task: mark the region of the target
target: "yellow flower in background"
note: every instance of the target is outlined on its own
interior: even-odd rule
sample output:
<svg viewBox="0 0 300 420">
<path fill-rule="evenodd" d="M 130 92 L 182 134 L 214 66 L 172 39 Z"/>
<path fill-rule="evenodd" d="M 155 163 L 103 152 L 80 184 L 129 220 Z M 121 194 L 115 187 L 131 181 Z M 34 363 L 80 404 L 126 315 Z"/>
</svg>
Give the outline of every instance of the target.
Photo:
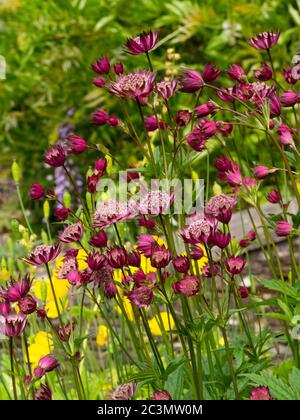
<svg viewBox="0 0 300 420">
<path fill-rule="evenodd" d="M 57 310 L 49 279 L 38 279 L 33 282 L 34 291 L 34 295 L 45 303 L 45 309 L 49 318 L 54 318 L 58 317 Z M 56 297 L 57 297 L 59 309 L 62 311 L 67 308 L 68 304 L 68 300 L 66 298 L 70 285 L 67 280 L 59 279 L 55 276 L 53 276 L 52 281 Z"/>
<path fill-rule="evenodd" d="M 9 272 L 6 268 L 2 268 L 0 271 L 0 283 L 4 283 L 8 281 L 10 277 L 10 273 Z"/>
<path fill-rule="evenodd" d="M 104 325 L 100 325 L 98 329 L 98 333 L 96 339 L 97 344 L 100 346 L 104 346 L 107 344 L 109 335 L 109 329 Z"/>
<path fill-rule="evenodd" d="M 157 336 L 161 336 L 163 332 L 163 330 L 168 331 L 172 330 L 173 329 L 175 324 L 172 316 L 170 314 L 169 316 L 167 312 L 162 312 L 161 311 L 160 316 L 156 316 L 149 320 L 149 326 L 151 331 L 153 335 Z"/>
<path fill-rule="evenodd" d="M 51 334 L 44 331 L 40 331 L 35 335 L 33 343 L 28 346 L 29 358 L 33 368 L 37 366 L 39 360 L 44 356 L 52 352 L 53 348 L 54 348 L 52 336 Z"/>
<path fill-rule="evenodd" d="M 219 346 L 222 347 L 226 344 L 225 343 L 223 336 L 222 338 L 221 336 L 218 342 Z"/>
<path fill-rule="evenodd" d="M 125 311 L 129 320 L 131 321 L 134 319 L 134 315 L 132 306 L 130 301 L 125 297 L 123 297 L 123 300 L 122 300 L 124 308 Z M 115 310 L 121 315 L 122 315 L 122 311 L 120 307 L 119 306 L 115 306 Z"/>
</svg>

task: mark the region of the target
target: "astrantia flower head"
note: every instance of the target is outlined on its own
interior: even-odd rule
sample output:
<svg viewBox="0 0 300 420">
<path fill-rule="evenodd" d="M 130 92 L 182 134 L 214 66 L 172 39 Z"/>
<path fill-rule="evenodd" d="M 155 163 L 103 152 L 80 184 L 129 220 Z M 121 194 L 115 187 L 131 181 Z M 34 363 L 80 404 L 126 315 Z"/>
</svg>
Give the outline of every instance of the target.
<svg viewBox="0 0 300 420">
<path fill-rule="evenodd" d="M 107 124 L 109 119 L 109 115 L 105 110 L 101 109 L 97 109 L 93 114 L 92 116 L 92 120 L 93 124 L 100 126 Z"/>
<path fill-rule="evenodd" d="M 0 315 L 6 315 L 10 313 L 11 311 L 11 307 L 9 302 L 3 301 L 0 300 Z"/>
<path fill-rule="evenodd" d="M 283 71 L 283 76 L 286 82 L 287 83 L 292 85 L 296 84 L 299 79 L 299 77 L 297 78 L 293 77 L 295 76 L 293 71 L 291 67 L 288 67 L 287 69 Z M 300 68 L 298 71 L 298 76 L 300 76 Z"/>
<path fill-rule="evenodd" d="M 75 242 L 81 239 L 82 236 L 84 231 L 83 224 L 80 222 L 75 222 L 75 223 L 68 225 L 58 236 L 59 240 L 62 242 L 66 243 L 70 243 Z"/>
<path fill-rule="evenodd" d="M 281 199 L 281 196 L 279 191 L 274 189 L 268 193 L 266 197 L 269 202 L 273 204 L 275 204 L 280 203 Z"/>
<path fill-rule="evenodd" d="M 10 314 L 0 315 L 0 334 L 2 334 L 8 337 L 15 337 L 21 334 L 23 331 L 25 327 L 27 322 L 27 318 L 21 313 L 15 314 L 17 313 L 8 313 Z"/>
<path fill-rule="evenodd" d="M 87 144 L 85 140 L 80 136 L 73 134 L 72 134 L 68 136 L 67 141 L 68 152 L 71 153 L 75 154 L 75 155 L 83 153 L 87 148 Z"/>
<path fill-rule="evenodd" d="M 271 67 L 264 63 L 263 63 L 261 67 L 253 72 L 255 77 L 256 78 L 261 81 L 266 81 L 271 79 L 272 77 L 272 71 Z"/>
<path fill-rule="evenodd" d="M 134 383 L 126 383 L 128 384 L 123 384 L 118 386 L 113 392 L 111 396 L 111 400 L 130 400 L 135 394 L 137 385 Z"/>
<path fill-rule="evenodd" d="M 171 394 L 166 390 L 158 390 L 153 393 L 151 400 L 172 400 Z"/>
<path fill-rule="evenodd" d="M 196 295 L 199 291 L 200 287 L 200 282 L 199 278 L 193 275 L 186 275 L 184 278 L 174 283 L 173 284 L 172 286 L 175 293 L 181 294 L 188 297 Z"/>
<path fill-rule="evenodd" d="M 235 80 L 242 83 L 246 77 L 246 75 L 244 69 L 238 64 L 232 64 L 227 73 L 231 79 Z"/>
<path fill-rule="evenodd" d="M 222 249 L 226 248 L 229 244 L 231 239 L 231 237 L 230 233 L 224 233 L 218 230 L 219 231 L 215 231 L 213 235 L 211 237 L 209 243 L 210 245 L 214 245 Z"/>
<path fill-rule="evenodd" d="M 152 235 L 146 234 L 142 234 L 140 235 L 139 235 L 137 243 L 137 249 L 142 253 L 146 256 L 144 257 L 150 258 L 153 246 L 157 243 L 156 242 Z"/>
<path fill-rule="evenodd" d="M 202 77 L 205 83 L 208 83 L 213 81 L 221 74 L 221 70 L 216 67 L 215 65 L 211 64 L 206 64 L 204 67 L 202 74 Z"/>
<path fill-rule="evenodd" d="M 86 261 L 89 267 L 92 271 L 95 271 L 100 269 L 104 267 L 107 263 L 107 259 L 105 255 L 100 253 L 101 252 L 92 252 L 94 253 L 89 253 Z"/>
<path fill-rule="evenodd" d="M 45 190 L 43 186 L 39 183 L 36 182 L 32 184 L 30 188 L 29 195 L 32 200 L 37 200 L 45 196 Z"/>
<path fill-rule="evenodd" d="M 55 219 L 59 221 L 63 221 L 67 220 L 70 212 L 70 209 L 69 209 L 65 207 L 60 207 L 55 210 L 54 215 Z"/>
<path fill-rule="evenodd" d="M 192 120 L 193 114 L 187 110 L 179 110 L 175 116 L 175 120 L 178 126 L 180 127 L 184 127 Z"/>
<path fill-rule="evenodd" d="M 196 219 L 186 226 L 183 232 L 182 231 L 182 235 L 184 242 L 192 244 L 202 243 L 203 242 L 207 242 L 207 241 L 214 230 L 214 226 L 213 223 L 206 218 L 198 218 L 200 219 Z"/>
<path fill-rule="evenodd" d="M 243 299 L 247 298 L 249 296 L 249 292 L 247 287 L 243 286 L 240 286 L 238 290 L 238 292 L 239 296 Z"/>
<path fill-rule="evenodd" d="M 293 228 L 291 224 L 289 222 L 285 221 L 278 221 L 277 223 L 276 221 L 275 234 L 276 232 L 277 236 L 284 237 L 289 235 Z"/>
<path fill-rule="evenodd" d="M 271 395 L 268 387 L 264 386 L 259 386 L 252 389 L 249 396 L 249 400 L 271 400 L 273 399 Z"/>
<path fill-rule="evenodd" d="M 195 129 L 191 131 L 187 138 L 187 143 L 188 143 L 190 147 L 199 152 L 205 150 L 207 140 L 215 134 L 217 130 L 216 123 L 213 121 L 203 121 L 197 125 Z"/>
<path fill-rule="evenodd" d="M 28 273 L 23 277 L 19 276 L 18 280 L 16 281 L 12 279 L 10 283 L 9 282 L 6 289 L 0 288 L 0 297 L 1 297 L 9 302 L 16 302 L 27 295 L 30 289 L 31 285 L 30 277 Z"/>
<path fill-rule="evenodd" d="M 249 40 L 249 44 L 253 47 L 258 50 L 264 50 L 269 49 L 275 45 L 278 41 L 280 34 L 280 32 L 263 32 Z"/>
<path fill-rule="evenodd" d="M 159 82 L 156 84 L 155 91 L 156 92 L 164 99 L 166 100 L 173 96 L 175 94 L 177 87 L 177 80 L 172 80 L 168 81 L 165 81 Z"/>
<path fill-rule="evenodd" d="M 182 255 L 174 259 L 173 260 L 172 262 L 174 267 L 177 272 L 182 273 L 187 273 L 190 267 L 190 263 L 188 258 L 186 256 Z"/>
<path fill-rule="evenodd" d="M 195 70 L 187 69 L 181 76 L 179 80 L 180 82 L 180 91 L 183 92 L 188 93 L 192 93 L 198 91 L 204 84 L 203 78 L 202 77 L 200 73 L 199 73 Z"/>
<path fill-rule="evenodd" d="M 146 70 L 138 70 L 138 71 L 124 75 L 120 76 L 120 78 L 114 82 L 112 82 L 108 90 L 113 94 L 122 98 L 137 99 L 143 100 L 149 96 L 153 89 L 155 80 L 156 74 L 150 71 Z"/>
<path fill-rule="evenodd" d="M 21 312 L 26 315 L 32 314 L 36 310 L 37 306 L 37 303 L 35 299 L 30 295 L 26 295 L 25 297 L 21 298 L 18 302 L 18 306 Z"/>
<path fill-rule="evenodd" d="M 115 247 L 111 249 L 110 249 L 107 255 L 107 259 L 110 266 L 114 268 L 123 268 L 124 266 L 127 262 L 127 254 L 124 248 L 119 247 Z"/>
<path fill-rule="evenodd" d="M 59 366 L 59 362 L 57 360 L 53 355 L 49 354 L 40 359 L 38 363 L 38 365 L 34 370 L 34 374 L 37 378 L 41 378 L 46 372 L 49 372 L 53 370 Z"/>
<path fill-rule="evenodd" d="M 104 56 L 96 60 L 92 65 L 92 70 L 97 73 L 100 74 L 108 74 L 110 70 L 110 63 L 108 57 Z"/>
<path fill-rule="evenodd" d="M 89 243 L 92 246 L 96 248 L 101 248 L 106 246 L 107 244 L 108 238 L 106 234 L 103 230 L 100 230 L 99 232 L 90 238 Z"/>
<path fill-rule="evenodd" d="M 282 106 L 287 107 L 293 106 L 300 102 L 300 94 L 290 90 L 286 90 L 288 91 L 284 91 L 282 95 L 281 94 L 280 99 Z"/>
<path fill-rule="evenodd" d="M 202 118 L 207 116 L 210 115 L 214 115 L 217 111 L 218 108 L 216 104 L 212 101 L 208 101 L 208 102 L 201 105 L 196 108 L 195 109 L 195 113 L 198 118 Z"/>
<path fill-rule="evenodd" d="M 127 202 L 122 202 L 112 199 L 106 202 L 102 202 L 97 206 L 97 210 L 94 216 L 94 227 L 103 228 L 108 226 L 114 223 L 121 222 L 131 219 L 136 216 L 137 212 L 135 208 L 134 203 L 129 201 Z"/>
<path fill-rule="evenodd" d="M 131 266 L 136 267 L 140 267 L 141 261 L 141 256 L 139 252 L 137 251 L 133 251 L 127 255 L 128 264 Z"/>
<path fill-rule="evenodd" d="M 171 194 L 159 190 L 155 190 L 147 193 L 140 201 L 139 206 L 138 204 L 139 213 L 145 215 L 149 214 L 153 215 L 164 214 L 168 212 L 172 203 L 174 198 Z"/>
<path fill-rule="evenodd" d="M 217 218 L 217 220 L 224 223 L 228 223 L 230 220 L 232 212 L 232 208 L 237 204 L 237 200 L 235 198 L 228 196 L 224 194 L 220 194 L 211 198 L 206 205 L 205 209 L 205 213 L 209 216 Z"/>
<path fill-rule="evenodd" d="M 41 384 L 40 388 L 37 389 L 34 395 L 34 400 L 52 400 L 52 392 L 48 385 L 45 384 Z"/>
<path fill-rule="evenodd" d="M 279 127 L 278 125 L 277 133 L 279 137 L 280 141 L 281 144 L 290 146 L 294 145 L 293 136 L 292 130 L 286 125 L 282 124 Z"/>
<path fill-rule="evenodd" d="M 116 285 L 112 282 L 111 282 L 104 285 L 104 294 L 107 298 L 111 299 L 115 297 L 117 294 L 117 289 Z"/>
<path fill-rule="evenodd" d="M 242 271 L 244 267 L 246 262 L 243 258 L 238 256 L 239 257 L 229 257 L 226 261 L 226 268 L 229 273 L 233 275 L 240 274 Z"/>
<path fill-rule="evenodd" d="M 158 32 L 154 32 L 150 30 L 149 32 L 143 32 L 140 34 L 132 38 L 128 39 L 125 45 L 125 49 L 128 53 L 133 55 L 137 55 L 151 51 L 155 46 L 158 40 Z"/>
<path fill-rule="evenodd" d="M 70 256 L 72 257 L 65 257 L 63 261 L 63 263 L 59 270 L 57 278 L 66 279 L 68 275 L 70 272 L 78 269 L 78 262 L 76 258 L 77 257 Z"/>
<path fill-rule="evenodd" d="M 145 286 L 140 286 L 127 294 L 128 299 L 130 300 L 132 304 L 139 308 L 144 308 L 150 306 L 154 298 L 154 296 L 152 291 L 149 287 Z"/>
<path fill-rule="evenodd" d="M 62 146 L 60 145 L 55 145 L 55 146 L 44 154 L 44 162 L 53 167 L 59 167 L 64 165 L 66 159 L 66 155 L 64 150 Z"/>
<path fill-rule="evenodd" d="M 152 267 L 159 269 L 163 268 L 167 266 L 171 260 L 172 256 L 169 250 L 163 245 L 159 246 L 160 245 L 153 245 L 151 251 L 150 260 Z"/>
<path fill-rule="evenodd" d="M 41 245 L 37 246 L 33 252 L 27 257 L 22 259 L 26 262 L 33 265 L 40 265 L 45 264 L 53 260 L 59 255 L 60 251 L 60 246 L 61 245 L 58 244 L 54 245 Z"/>
</svg>

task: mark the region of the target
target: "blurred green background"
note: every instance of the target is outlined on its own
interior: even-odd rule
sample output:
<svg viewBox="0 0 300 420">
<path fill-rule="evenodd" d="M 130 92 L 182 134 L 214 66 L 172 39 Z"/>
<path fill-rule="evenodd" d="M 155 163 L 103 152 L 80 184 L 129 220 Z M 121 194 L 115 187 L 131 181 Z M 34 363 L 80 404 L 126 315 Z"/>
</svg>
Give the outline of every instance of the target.
<svg viewBox="0 0 300 420">
<path fill-rule="evenodd" d="M 91 83 L 94 76 L 90 69 L 91 63 L 100 55 L 107 54 L 113 62 L 122 61 L 127 69 L 146 65 L 143 57 L 127 56 L 121 48 L 127 37 L 151 28 L 159 30 L 162 44 L 153 54 L 155 69 L 165 70 L 167 48 L 174 48 L 181 58 L 172 64 L 174 74 L 183 65 L 189 65 L 201 69 L 204 63 L 211 62 L 224 70 L 233 62 L 239 62 L 249 71 L 253 66 L 262 61 L 261 53 L 247 46 L 246 41 L 249 37 L 261 31 L 279 29 L 282 33 L 279 44 L 274 50 L 275 67 L 282 69 L 284 63 L 290 63 L 299 46 L 300 20 L 300 1 L 224 0 L 187 1 L 173 0 L 29 0 L 0 0 L 0 55 L 4 56 L 7 66 L 6 80 L 0 80 L 0 171 L 2 215 L 8 215 L 15 206 L 9 201 L 15 199 L 10 196 L 11 186 L 7 178 L 12 160 L 16 158 L 22 167 L 24 194 L 30 183 L 42 176 L 41 161 L 42 155 L 48 144 L 57 141 L 60 131 L 70 124 L 89 140 L 98 142 L 120 151 L 120 143 L 127 142 L 121 158 L 126 163 L 132 153 L 131 146 L 118 130 L 109 128 L 95 128 L 91 126 L 90 119 L 92 113 L 98 106 L 116 112 L 114 100 L 104 90 L 95 88 Z M 255 161 L 256 147 L 252 147 L 249 139 L 249 150 Z M 0 228 L 8 222 L 3 216 Z"/>
</svg>

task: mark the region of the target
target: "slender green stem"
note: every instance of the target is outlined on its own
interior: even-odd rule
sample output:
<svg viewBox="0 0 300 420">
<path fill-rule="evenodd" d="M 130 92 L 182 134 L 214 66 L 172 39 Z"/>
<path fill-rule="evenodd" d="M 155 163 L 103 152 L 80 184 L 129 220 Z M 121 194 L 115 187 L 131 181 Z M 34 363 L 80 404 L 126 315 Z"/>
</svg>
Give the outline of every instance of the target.
<svg viewBox="0 0 300 420">
<path fill-rule="evenodd" d="M 18 399 L 17 395 L 16 384 L 14 368 L 14 363 L 13 344 L 13 337 L 9 337 L 9 351 L 10 357 L 11 373 L 13 390 L 14 400 L 16 400 Z"/>
</svg>

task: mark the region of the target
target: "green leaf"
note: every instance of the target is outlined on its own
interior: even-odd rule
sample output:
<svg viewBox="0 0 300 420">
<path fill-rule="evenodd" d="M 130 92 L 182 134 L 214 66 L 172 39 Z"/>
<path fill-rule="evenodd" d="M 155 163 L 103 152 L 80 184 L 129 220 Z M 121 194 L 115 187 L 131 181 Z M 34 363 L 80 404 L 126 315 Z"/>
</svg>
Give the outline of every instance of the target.
<svg viewBox="0 0 300 420">
<path fill-rule="evenodd" d="M 296 395 L 293 389 L 287 384 L 282 380 L 278 378 L 272 374 L 267 372 L 264 372 L 259 375 L 257 374 L 249 374 L 245 375 L 257 386 L 262 385 L 269 387 L 272 397 L 279 400 L 294 400 Z"/>
<path fill-rule="evenodd" d="M 271 280 L 260 278 L 255 278 L 262 284 L 269 289 L 272 290 L 285 294 L 295 299 L 299 298 L 297 290 L 294 287 L 287 283 L 285 283 L 279 280 Z"/>
<path fill-rule="evenodd" d="M 295 393 L 296 399 L 299 400 L 300 400 L 300 370 L 295 367 L 293 367 L 293 369 L 289 377 L 289 382 Z"/>
</svg>

